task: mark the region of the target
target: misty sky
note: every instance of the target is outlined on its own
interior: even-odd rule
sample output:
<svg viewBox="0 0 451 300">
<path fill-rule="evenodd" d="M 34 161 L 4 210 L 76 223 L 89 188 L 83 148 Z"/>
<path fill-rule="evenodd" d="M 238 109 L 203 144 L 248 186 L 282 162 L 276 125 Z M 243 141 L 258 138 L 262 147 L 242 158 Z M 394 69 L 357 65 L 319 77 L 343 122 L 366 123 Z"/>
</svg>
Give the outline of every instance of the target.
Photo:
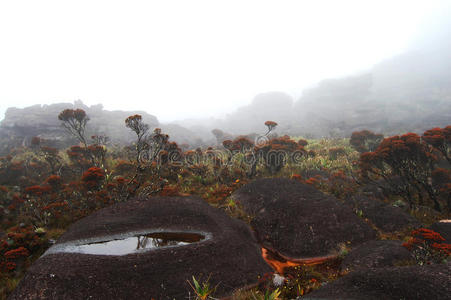
<svg viewBox="0 0 451 300">
<path fill-rule="evenodd" d="M 345 75 L 364 70 L 383 59 L 404 52 L 422 27 L 439 11 L 449 9 L 449 1 L 417 1 L 413 0 L 369 1 L 360 0 L 304 1 L 244 1 L 185 0 L 145 1 L 62 1 L 22 1 L 0 1 L 0 120 L 8 106 L 24 107 L 35 104 L 70 102 L 80 99 L 88 105 L 102 103 L 106 109 L 144 110 L 164 121 L 212 115 L 219 116 L 250 102 L 257 93 L 276 90 L 298 95 L 303 88 L 325 78 Z"/>
</svg>

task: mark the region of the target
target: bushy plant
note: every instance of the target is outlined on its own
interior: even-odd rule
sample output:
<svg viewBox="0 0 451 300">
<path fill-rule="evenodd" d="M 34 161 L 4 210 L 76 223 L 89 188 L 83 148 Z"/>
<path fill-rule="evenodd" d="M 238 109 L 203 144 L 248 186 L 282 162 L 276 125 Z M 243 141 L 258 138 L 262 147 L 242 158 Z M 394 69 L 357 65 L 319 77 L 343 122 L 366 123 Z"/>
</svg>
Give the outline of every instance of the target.
<svg viewBox="0 0 451 300">
<path fill-rule="evenodd" d="M 329 149 L 329 158 L 333 160 L 335 160 L 340 156 L 346 155 L 346 152 L 344 148 L 342 147 L 334 147 Z"/>
<path fill-rule="evenodd" d="M 274 138 L 270 140 L 266 144 L 256 147 L 255 150 L 257 159 L 264 164 L 265 167 L 269 170 L 270 174 L 274 174 L 278 172 L 286 165 L 290 162 L 298 162 L 307 155 L 307 151 L 300 145 L 293 140 L 288 136 L 284 136 L 279 138 Z"/>
<path fill-rule="evenodd" d="M 86 139 L 85 134 L 86 125 L 89 120 L 89 118 L 86 113 L 83 109 L 64 109 L 58 116 L 58 120 L 62 121 L 62 125 L 69 133 L 75 137 L 86 147 L 89 146 Z"/>
<path fill-rule="evenodd" d="M 357 151 L 361 153 L 374 151 L 379 145 L 383 139 L 383 135 L 381 134 L 375 134 L 374 132 L 367 130 L 361 130 L 363 131 L 359 131 L 353 132 L 349 141 L 352 147 Z"/>
<path fill-rule="evenodd" d="M 445 158 L 451 166 L 451 125 L 444 128 L 435 128 L 425 131 L 422 138 L 425 142 L 434 148 L 441 152 L 441 153 Z"/>
<path fill-rule="evenodd" d="M 435 263 L 440 263 L 446 260 L 451 254 L 451 244 L 444 243 L 445 239 L 438 233 L 432 230 L 424 228 L 420 228 L 416 230 L 413 230 L 411 234 L 413 236 L 406 242 L 402 245 L 412 252 L 417 263 L 417 264 L 421 265 Z"/>
<path fill-rule="evenodd" d="M 362 153 L 360 157 L 360 167 L 363 180 L 371 182 L 390 193 L 403 197 L 412 207 L 417 201 L 421 205 L 426 204 L 425 193 L 432 202 L 434 209 L 441 212 L 441 207 L 438 196 L 439 191 L 434 188 L 431 180 L 437 158 L 430 150 L 417 134 L 411 133 L 400 136 L 395 136 L 384 139 L 375 151 Z M 385 184 L 378 183 L 378 180 L 382 180 Z"/>
<path fill-rule="evenodd" d="M 200 284 L 197 279 L 193 276 L 192 279 L 193 283 L 192 284 L 189 280 L 188 282 L 190 286 L 193 290 L 196 296 L 196 299 L 203 300 L 205 300 L 209 298 L 212 298 L 212 295 L 216 289 L 216 287 L 211 287 L 208 279 Z"/>
</svg>

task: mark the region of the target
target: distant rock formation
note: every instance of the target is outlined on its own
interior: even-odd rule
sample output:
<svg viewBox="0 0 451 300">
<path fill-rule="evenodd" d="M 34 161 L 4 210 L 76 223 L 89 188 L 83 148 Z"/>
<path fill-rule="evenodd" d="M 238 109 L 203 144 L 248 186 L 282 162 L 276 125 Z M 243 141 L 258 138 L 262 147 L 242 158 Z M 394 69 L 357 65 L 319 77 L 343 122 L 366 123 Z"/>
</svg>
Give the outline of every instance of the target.
<svg viewBox="0 0 451 300">
<path fill-rule="evenodd" d="M 293 121 L 293 127 L 298 130 L 311 131 L 315 134 L 326 135 L 330 131 L 341 136 L 349 136 L 352 131 L 367 129 L 389 135 L 410 131 L 420 133 L 434 127 L 443 127 L 450 124 L 451 116 L 451 50 L 449 24 L 447 19 L 448 25 L 439 28 L 441 38 L 434 41 L 421 42 L 404 53 L 378 63 L 364 74 L 347 77 L 321 81 L 316 87 L 306 90 L 294 106 L 294 113 L 298 116 Z M 434 32 L 429 32 L 427 36 L 433 36 Z"/>
<path fill-rule="evenodd" d="M 326 79 L 311 88 L 305 89 L 300 97 L 294 101 L 291 96 L 281 92 L 270 92 L 257 95 L 250 104 L 239 107 L 224 118 L 215 120 L 181 121 L 177 123 L 190 129 L 195 126 L 204 127 L 204 131 L 209 132 L 215 128 L 236 135 L 242 135 L 251 132 L 261 132 L 265 130 L 263 123 L 268 120 L 276 121 L 279 125 L 276 132 L 293 136 L 316 137 L 349 137 L 353 132 L 368 129 L 386 136 L 409 132 L 422 133 L 429 128 L 450 126 L 451 114 L 451 48 L 450 43 L 443 45 L 424 45 L 415 49 L 383 61 L 363 73 L 341 78 Z"/>
<path fill-rule="evenodd" d="M 265 132 L 266 128 L 263 123 L 266 121 L 271 120 L 283 125 L 279 126 L 280 130 L 285 130 L 285 127 L 292 117 L 293 103 L 293 99 L 290 95 L 280 92 L 270 92 L 258 94 L 254 99 L 251 104 L 239 108 L 233 113 L 226 117 L 224 127 L 218 127 L 234 134 L 247 134 L 251 132 Z"/>
<path fill-rule="evenodd" d="M 171 141 L 175 141 L 180 145 L 188 145 L 192 148 L 200 147 L 204 145 L 204 141 L 200 135 L 196 132 L 176 124 L 168 123 L 170 124 L 161 124 L 160 127 L 162 130 L 162 132 L 169 135 Z"/>
<path fill-rule="evenodd" d="M 85 110 L 90 120 L 87 125 L 87 136 L 96 135 L 103 135 L 108 136 L 113 143 L 126 143 L 131 142 L 134 138 L 133 133 L 126 127 L 124 122 L 127 117 L 134 114 L 141 114 L 145 123 L 149 124 L 152 129 L 160 125 L 156 117 L 145 112 L 141 111 L 112 111 L 104 110 L 102 104 L 89 106 L 85 106 L 80 100 L 73 103 L 62 103 L 47 105 L 36 105 L 24 108 L 8 108 L 6 112 L 5 117 L 0 124 L 0 138 L 2 146 L 0 149 L 0 154 L 5 154 L 13 147 L 21 145 L 27 145 L 33 136 L 38 136 L 42 139 L 46 140 L 49 145 L 56 147 L 67 147 L 75 142 L 61 125 L 61 121 L 57 119 L 59 114 L 63 109 L 75 109 L 79 108 Z"/>
</svg>

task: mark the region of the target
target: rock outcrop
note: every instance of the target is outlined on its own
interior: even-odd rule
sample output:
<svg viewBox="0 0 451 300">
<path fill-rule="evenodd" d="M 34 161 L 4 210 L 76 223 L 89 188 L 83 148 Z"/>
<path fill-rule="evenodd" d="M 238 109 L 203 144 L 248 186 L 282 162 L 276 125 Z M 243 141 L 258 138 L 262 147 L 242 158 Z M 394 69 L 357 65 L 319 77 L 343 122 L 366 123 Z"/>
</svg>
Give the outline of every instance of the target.
<svg viewBox="0 0 451 300">
<path fill-rule="evenodd" d="M 413 261 L 413 257 L 410 251 L 403 247 L 401 241 L 393 240 L 380 240 L 376 241 L 370 241 L 363 244 L 350 251 L 349 255 L 346 255 L 341 264 L 341 272 L 347 272 L 357 270 L 386 267 L 392 267 L 398 264 L 408 263 Z"/>
<path fill-rule="evenodd" d="M 114 205 L 98 211 L 72 225 L 53 247 L 30 268 L 10 299 L 174 299 L 183 299 L 195 295 L 186 280 L 192 281 L 192 275 L 203 281 L 208 279 L 212 287 L 217 286 L 214 296 L 219 297 L 231 295 L 235 288 L 257 283 L 258 277 L 272 270 L 262 258 L 260 248 L 245 223 L 232 219 L 218 209 L 212 207 L 200 198 L 194 197 L 155 197 L 148 199 L 137 199 Z M 143 231 L 154 232 L 196 232 L 206 235 L 207 239 L 187 245 L 164 247 L 123 255 L 98 255 L 75 253 L 71 249 L 80 244 L 92 243 L 114 237 Z"/>
<path fill-rule="evenodd" d="M 293 180 L 281 178 L 270 178 L 258 180 L 244 186 L 235 192 L 232 196 L 253 219 L 251 225 L 258 235 L 261 243 L 270 250 L 274 250 L 287 257 L 297 258 L 329 255 L 336 251 L 341 243 L 356 245 L 375 238 L 375 233 L 372 228 L 354 213 L 352 208 L 340 202 L 334 197 L 326 195 L 312 187 Z"/>
<path fill-rule="evenodd" d="M 382 231 L 388 233 L 390 232 L 405 231 L 420 227 L 421 227 L 421 223 L 416 219 L 406 212 L 403 209 L 384 202 L 375 198 L 359 195 L 358 195 L 348 200 L 348 201 L 356 210 L 360 210 L 364 218 L 368 218 L 372 224 Z"/>
<path fill-rule="evenodd" d="M 61 122 L 58 118 L 59 113 L 65 109 L 75 109 L 79 108 L 85 110 L 90 120 L 86 127 L 88 137 L 92 135 L 106 135 L 115 143 L 127 143 L 134 140 L 134 134 L 126 127 L 124 122 L 127 117 L 134 114 L 141 114 L 145 123 L 149 124 L 151 128 L 157 127 L 159 123 L 156 117 L 141 111 L 112 111 L 104 110 L 102 105 L 94 105 L 89 107 L 85 105 L 79 100 L 74 103 L 63 103 L 47 105 L 35 105 L 21 109 L 17 108 L 9 108 L 6 112 L 5 117 L 0 124 L 0 138 L 3 142 L 3 146 L 14 147 L 20 145 L 27 145 L 33 136 L 38 136 L 47 141 L 47 145 L 58 147 L 66 147 L 72 145 L 75 141 L 65 130 L 61 125 Z M 0 149 L 0 152 L 8 153 L 9 148 Z"/>
<path fill-rule="evenodd" d="M 332 299 L 352 299 L 356 300 L 361 299 L 374 300 L 385 299 L 389 300 L 408 299 L 448 299 L 451 292 L 451 285 L 449 284 L 451 276 L 451 264 L 441 264 L 422 266 L 414 266 L 383 268 L 379 269 L 364 270 L 353 272 L 339 279 L 324 286 L 308 295 L 299 299 L 321 300 Z"/>
</svg>

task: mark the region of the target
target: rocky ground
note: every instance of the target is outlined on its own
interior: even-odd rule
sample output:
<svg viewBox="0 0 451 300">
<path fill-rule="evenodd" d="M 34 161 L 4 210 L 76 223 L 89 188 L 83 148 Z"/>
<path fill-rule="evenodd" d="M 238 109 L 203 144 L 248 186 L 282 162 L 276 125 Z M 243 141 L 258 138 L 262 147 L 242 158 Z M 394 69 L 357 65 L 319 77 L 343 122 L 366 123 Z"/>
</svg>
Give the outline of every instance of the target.
<svg viewBox="0 0 451 300">
<path fill-rule="evenodd" d="M 414 265 L 412 254 L 396 240 L 380 240 L 381 235 L 418 227 L 422 224 L 400 209 L 362 195 L 344 202 L 324 194 L 310 186 L 290 179 L 274 178 L 257 180 L 238 189 L 232 197 L 252 220 L 250 225 L 231 217 L 197 197 L 158 197 L 132 200 L 102 209 L 72 225 L 53 247 L 30 268 L 10 299 L 186 299 L 192 290 L 187 281 L 194 276 L 199 279 L 209 279 L 210 284 L 217 287 L 215 298 L 231 296 L 237 289 L 257 284 L 260 276 L 273 270 L 262 257 L 262 246 L 271 251 L 273 257 L 298 261 L 327 256 L 343 258 L 338 269 L 341 275 L 339 279 L 323 284 L 320 288 L 300 299 L 447 299 L 451 293 L 449 263 L 422 266 Z M 206 238 L 198 242 L 182 246 L 165 247 L 126 255 L 90 255 L 66 251 L 68 246 L 107 240 L 140 232 L 194 232 L 203 234 Z M 431 228 L 439 232 L 449 241 L 449 223 L 435 223 Z M 347 253 L 339 252 L 344 246 L 351 251 Z M 356 214 L 358 210 L 363 210 L 363 217 Z"/>
</svg>

